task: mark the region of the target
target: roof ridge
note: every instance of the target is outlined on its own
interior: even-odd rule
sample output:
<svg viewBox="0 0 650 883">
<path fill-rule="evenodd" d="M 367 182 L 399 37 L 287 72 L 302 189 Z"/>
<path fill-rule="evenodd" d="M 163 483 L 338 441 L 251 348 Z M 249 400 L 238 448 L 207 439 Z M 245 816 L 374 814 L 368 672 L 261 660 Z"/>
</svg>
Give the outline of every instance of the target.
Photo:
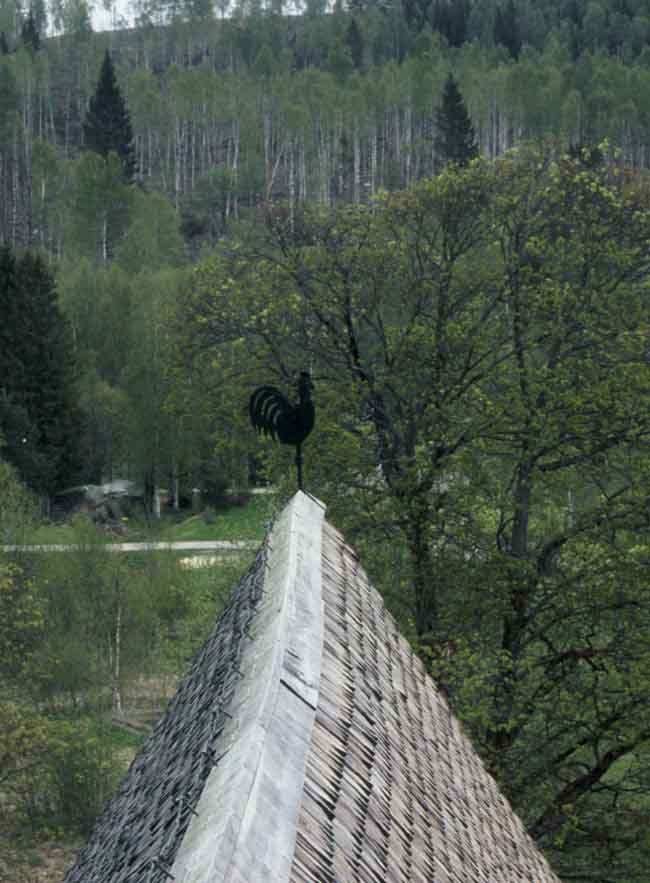
<svg viewBox="0 0 650 883">
<path fill-rule="evenodd" d="M 229 719 L 215 749 L 220 761 L 210 772 L 170 872 L 178 883 L 197 883 L 209 879 L 213 883 L 230 883 L 266 879 L 281 883 L 289 879 L 306 764 L 318 697 L 323 626 L 321 587 L 321 542 L 324 507 L 305 494 L 296 493 L 270 532 L 263 595 L 252 625 L 252 640 L 242 651 L 239 666 L 241 682 L 228 709 Z"/>
</svg>

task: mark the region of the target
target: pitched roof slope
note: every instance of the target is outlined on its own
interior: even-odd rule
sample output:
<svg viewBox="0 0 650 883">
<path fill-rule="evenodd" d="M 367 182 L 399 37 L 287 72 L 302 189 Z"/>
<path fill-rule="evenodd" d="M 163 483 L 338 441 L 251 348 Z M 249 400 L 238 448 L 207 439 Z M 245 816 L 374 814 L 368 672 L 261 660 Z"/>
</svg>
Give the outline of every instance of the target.
<svg viewBox="0 0 650 883">
<path fill-rule="evenodd" d="M 558 880 L 491 777 L 419 659 L 415 656 L 342 536 L 326 523 L 323 534 L 324 645 L 315 726 L 312 734 L 290 883 L 357 881 L 369 883 L 548 883 Z"/>
<path fill-rule="evenodd" d="M 275 524 L 253 566 L 235 592 L 168 709 L 133 764 L 121 788 L 106 809 L 65 883 L 267 883 L 559 883 L 490 777 L 418 658 L 412 653 L 342 536 L 324 521 L 322 505 L 301 492 L 294 497 Z"/>
</svg>

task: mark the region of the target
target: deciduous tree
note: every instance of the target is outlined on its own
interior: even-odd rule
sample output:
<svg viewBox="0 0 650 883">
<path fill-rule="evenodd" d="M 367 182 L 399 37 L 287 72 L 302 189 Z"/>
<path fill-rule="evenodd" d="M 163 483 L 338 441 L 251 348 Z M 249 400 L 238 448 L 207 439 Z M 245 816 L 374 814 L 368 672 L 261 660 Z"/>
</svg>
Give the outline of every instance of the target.
<svg viewBox="0 0 650 883">
<path fill-rule="evenodd" d="M 268 245 L 225 252 L 199 268 L 184 308 L 198 349 L 219 354 L 224 346 L 246 346 L 251 385 L 275 373 L 286 381 L 310 359 L 320 415 L 307 458 L 308 483 L 356 527 L 374 538 L 367 548 L 389 576 L 388 596 L 467 724 L 503 786 L 563 875 L 602 881 L 602 867 L 613 868 L 613 879 L 637 879 L 648 861 L 644 823 L 635 808 L 650 797 L 648 692 L 650 603 L 646 586 L 650 420 L 643 405 L 649 394 L 646 279 L 650 266 L 650 218 L 644 186 L 632 186 L 614 167 L 533 149 L 491 165 L 450 166 L 438 178 L 364 208 L 304 217 L 276 212 Z"/>
</svg>

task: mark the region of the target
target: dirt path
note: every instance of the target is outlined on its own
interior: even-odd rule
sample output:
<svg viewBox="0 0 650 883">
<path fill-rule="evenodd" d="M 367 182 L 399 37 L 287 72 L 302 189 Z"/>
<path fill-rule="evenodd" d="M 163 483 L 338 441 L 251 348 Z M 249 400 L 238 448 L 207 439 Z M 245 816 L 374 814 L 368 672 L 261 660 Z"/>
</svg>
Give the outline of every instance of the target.
<svg viewBox="0 0 650 883">
<path fill-rule="evenodd" d="M 215 551 L 230 552 L 258 549 L 259 543 L 255 541 L 216 541 L 186 541 L 164 542 L 133 542 L 111 543 L 101 546 L 106 550 L 114 552 L 163 551 L 192 551 L 200 553 Z M 28 545 L 0 545 L 0 552 L 58 552 L 71 551 L 82 547 L 72 544 L 30 544 Z"/>
</svg>

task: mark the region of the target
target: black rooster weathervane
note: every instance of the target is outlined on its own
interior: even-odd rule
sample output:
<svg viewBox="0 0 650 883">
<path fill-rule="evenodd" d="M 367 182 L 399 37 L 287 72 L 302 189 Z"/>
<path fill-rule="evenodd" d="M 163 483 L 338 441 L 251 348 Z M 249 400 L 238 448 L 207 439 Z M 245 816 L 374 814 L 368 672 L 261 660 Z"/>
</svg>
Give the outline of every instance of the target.
<svg viewBox="0 0 650 883">
<path fill-rule="evenodd" d="M 278 440 L 282 443 L 295 446 L 299 489 L 303 490 L 302 471 L 302 453 L 301 446 L 313 428 L 315 420 L 315 409 L 311 396 L 313 385 L 309 373 L 304 371 L 299 374 L 298 385 L 298 402 L 293 405 L 280 390 L 272 386 L 264 385 L 254 391 L 249 402 L 249 411 L 252 424 L 257 431 Z"/>
</svg>

